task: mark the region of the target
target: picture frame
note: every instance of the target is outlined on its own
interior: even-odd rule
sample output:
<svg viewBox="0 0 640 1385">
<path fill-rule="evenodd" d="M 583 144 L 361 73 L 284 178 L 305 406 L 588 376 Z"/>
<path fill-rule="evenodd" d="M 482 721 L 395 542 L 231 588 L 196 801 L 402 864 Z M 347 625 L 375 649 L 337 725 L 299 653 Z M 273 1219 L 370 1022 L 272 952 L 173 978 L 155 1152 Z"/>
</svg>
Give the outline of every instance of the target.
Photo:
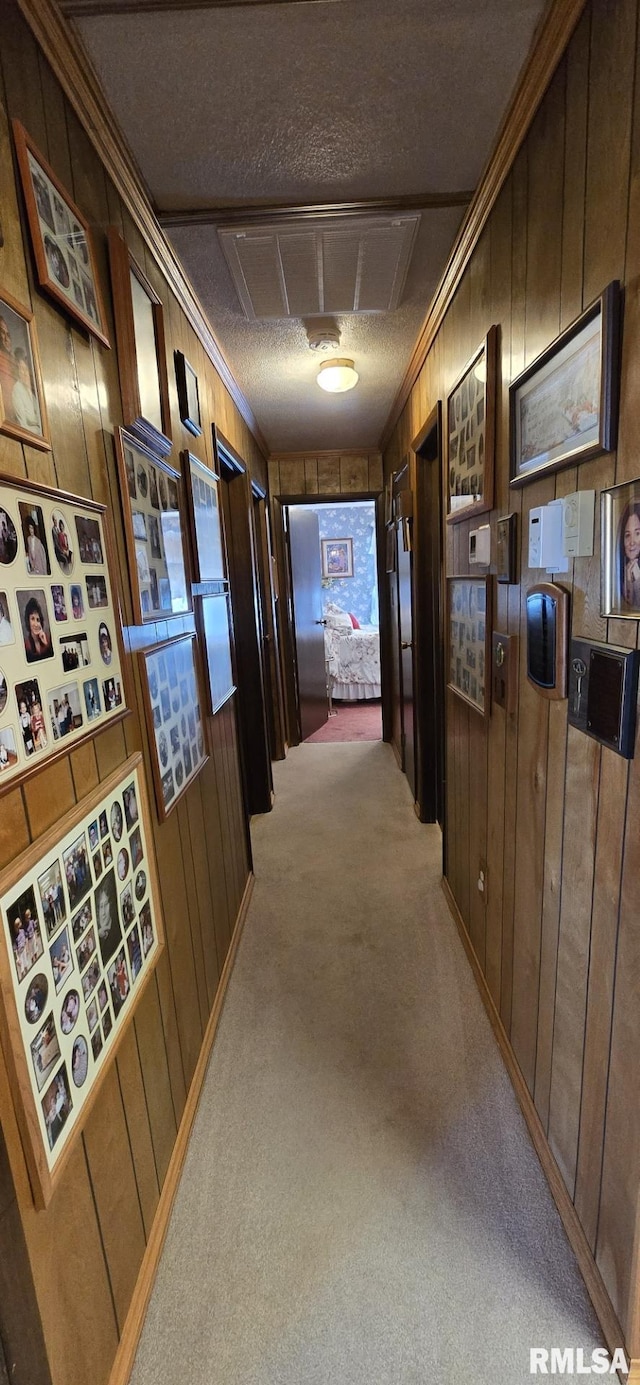
<svg viewBox="0 0 640 1385">
<path fill-rule="evenodd" d="M 514 584 L 517 580 L 517 513 L 514 512 L 497 520 L 496 529 L 496 574 L 498 583 L 505 584 Z"/>
<path fill-rule="evenodd" d="M 226 582 L 227 578 L 223 523 L 220 500 L 219 479 L 218 474 L 186 449 L 181 455 L 182 472 L 185 479 L 191 546 L 193 579 L 197 584 L 211 581 Z"/>
<path fill-rule="evenodd" d="M 174 350 L 174 360 L 180 416 L 183 424 L 194 436 L 200 436 L 202 432 L 202 427 L 197 374 L 181 351 Z"/>
<path fill-rule="evenodd" d="M 181 473 L 147 447 L 133 434 L 117 427 L 115 434 L 116 450 L 135 625 L 185 615 L 191 608 L 185 537 L 185 522 Z"/>
<path fill-rule="evenodd" d="M 491 592 L 490 577 L 447 577 L 448 688 L 486 720 L 490 713 L 491 663 Z"/>
<path fill-rule="evenodd" d="M 165 940 L 152 829 L 141 753 L 137 752 L 115 770 L 0 873 L 0 1028 L 15 1110 L 36 1205 L 44 1208 L 49 1202 L 156 965 Z"/>
<path fill-rule="evenodd" d="M 0 475 L 0 794 L 38 771 L 41 767 L 129 714 L 130 699 L 124 654 L 112 531 L 105 505 L 29 481 Z"/>
<path fill-rule="evenodd" d="M 212 718 L 237 690 L 233 665 L 232 636 L 233 627 L 229 593 L 222 592 L 197 597 L 196 618 L 201 647 L 204 651 L 208 713 Z"/>
<path fill-rule="evenodd" d="M 0 285 L 0 432 L 17 440 L 43 450 L 50 451 L 51 447 L 36 328 L 33 313 Z"/>
<path fill-rule="evenodd" d="M 108 243 L 113 296 L 119 373 L 125 426 L 138 437 L 143 444 L 162 457 L 167 456 L 172 448 L 167 364 L 163 308 L 161 300 L 128 248 L 117 227 L 109 226 Z"/>
<path fill-rule="evenodd" d="M 498 328 L 494 325 L 488 331 L 483 342 L 466 365 L 447 396 L 446 403 L 447 470 L 447 523 L 453 523 L 490 511 L 493 507 L 495 451 L 495 429 Z"/>
<path fill-rule="evenodd" d="M 601 491 L 601 615 L 640 621 L 640 478 Z"/>
<path fill-rule="evenodd" d="M 106 318 L 97 269 L 90 225 L 65 188 L 21 122 L 15 118 L 12 122 L 17 157 L 39 284 L 62 308 L 105 346 L 110 346 L 106 328 Z"/>
<path fill-rule="evenodd" d="M 510 485 L 517 488 L 535 477 L 580 463 L 600 453 L 614 450 L 616 445 L 619 385 L 620 287 L 618 281 L 612 281 L 598 298 L 533 361 L 510 385 Z"/>
<path fill-rule="evenodd" d="M 350 578 L 354 576 L 353 563 L 353 543 L 352 538 L 341 538 L 339 539 L 321 539 L 322 576 L 326 578 Z"/>
<path fill-rule="evenodd" d="M 138 656 L 149 739 L 158 816 L 162 822 L 175 807 L 208 760 L 205 723 L 202 711 L 200 688 L 202 684 L 198 644 L 194 633 L 178 636 L 139 652 Z"/>
</svg>

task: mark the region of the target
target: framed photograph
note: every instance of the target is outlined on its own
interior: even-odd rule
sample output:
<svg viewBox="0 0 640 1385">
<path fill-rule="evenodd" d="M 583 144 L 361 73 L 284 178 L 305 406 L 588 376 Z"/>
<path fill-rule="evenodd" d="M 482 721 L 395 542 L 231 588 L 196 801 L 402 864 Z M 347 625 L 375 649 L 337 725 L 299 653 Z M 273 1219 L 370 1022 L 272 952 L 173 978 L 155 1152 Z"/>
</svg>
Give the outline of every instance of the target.
<svg viewBox="0 0 640 1385">
<path fill-rule="evenodd" d="M 195 436 L 201 435 L 202 431 L 197 375 L 181 351 L 175 350 L 174 357 L 180 416 L 183 424 Z"/>
<path fill-rule="evenodd" d="M 181 474 L 165 461 L 159 459 L 133 435 L 117 427 L 115 438 L 134 612 L 134 622 L 138 624 L 181 615 L 191 609 L 191 598 L 187 579 Z"/>
<path fill-rule="evenodd" d="M 17 1117 L 36 1202 L 46 1206 L 159 956 L 164 939 L 154 849 L 141 753 L 137 753 L 75 806 L 0 874 L 0 1024 Z M 109 835 L 100 836 L 103 821 Z"/>
<path fill-rule="evenodd" d="M 35 323 L 32 312 L 0 286 L 0 432 L 43 450 L 51 450 Z"/>
<path fill-rule="evenodd" d="M 342 539 L 321 539 L 322 576 L 330 578 L 350 578 L 354 576 L 353 563 L 353 542 L 351 538 Z"/>
<path fill-rule="evenodd" d="M 488 718 L 490 709 L 490 653 L 491 647 L 490 578 L 447 578 L 447 623 L 449 650 L 449 666 L 448 687 L 483 717 Z"/>
<path fill-rule="evenodd" d="M 453 522 L 490 511 L 493 504 L 495 435 L 497 328 L 492 325 L 482 345 L 467 364 L 447 398 L 447 520 Z"/>
<path fill-rule="evenodd" d="M 208 699 L 208 712 L 212 717 L 235 692 L 236 686 L 233 671 L 231 644 L 231 633 L 232 629 L 229 594 L 223 593 L 197 598 L 196 612 L 201 643 L 205 651 Z"/>
<path fill-rule="evenodd" d="M 517 513 L 512 513 L 499 519 L 496 526 L 496 558 L 497 582 L 504 584 L 514 584 L 517 580 Z"/>
<path fill-rule="evenodd" d="M 640 478 L 603 491 L 601 495 L 601 613 L 606 616 L 640 620 Z"/>
<path fill-rule="evenodd" d="M 17 156 L 39 283 L 63 308 L 106 346 L 110 345 L 106 330 L 106 323 L 89 224 L 21 123 L 16 118 L 12 121 Z"/>
<path fill-rule="evenodd" d="M 182 470 L 185 477 L 191 538 L 193 580 L 198 583 L 209 581 L 226 581 L 227 577 L 224 551 L 222 521 L 219 494 L 219 478 L 212 470 L 186 450 L 181 455 Z"/>
<path fill-rule="evenodd" d="M 48 761 L 128 713 L 120 611 L 114 575 L 113 545 L 104 505 L 29 482 L 0 476 L 0 792 L 31 774 Z"/>
<path fill-rule="evenodd" d="M 188 634 L 162 643 L 139 653 L 143 692 L 148 731 L 151 745 L 154 781 L 159 818 L 164 821 L 208 759 L 200 691 L 201 684 L 197 642 L 194 634 Z"/>
<path fill-rule="evenodd" d="M 117 228 L 108 227 L 108 237 L 121 391 L 125 424 L 144 444 L 161 456 L 167 456 L 172 447 L 163 307 L 160 299 L 128 249 Z"/>
<path fill-rule="evenodd" d="M 618 281 L 613 281 L 596 301 L 519 375 L 510 388 L 511 486 L 524 485 L 531 477 L 579 463 L 601 452 L 615 449 L 617 430 L 619 372 L 619 325 L 620 295 Z"/>
</svg>

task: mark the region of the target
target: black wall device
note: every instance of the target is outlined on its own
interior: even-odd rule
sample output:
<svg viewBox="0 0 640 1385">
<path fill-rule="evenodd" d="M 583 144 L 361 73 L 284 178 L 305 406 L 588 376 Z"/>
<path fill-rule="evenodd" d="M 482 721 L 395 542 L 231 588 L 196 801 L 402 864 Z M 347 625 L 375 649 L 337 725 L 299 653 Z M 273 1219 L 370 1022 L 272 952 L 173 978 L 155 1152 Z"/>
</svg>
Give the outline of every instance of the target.
<svg viewBox="0 0 640 1385">
<path fill-rule="evenodd" d="M 569 723 L 606 745 L 627 759 L 633 758 L 634 753 L 640 652 L 623 647 L 573 638 L 571 642 L 569 664 Z"/>
</svg>

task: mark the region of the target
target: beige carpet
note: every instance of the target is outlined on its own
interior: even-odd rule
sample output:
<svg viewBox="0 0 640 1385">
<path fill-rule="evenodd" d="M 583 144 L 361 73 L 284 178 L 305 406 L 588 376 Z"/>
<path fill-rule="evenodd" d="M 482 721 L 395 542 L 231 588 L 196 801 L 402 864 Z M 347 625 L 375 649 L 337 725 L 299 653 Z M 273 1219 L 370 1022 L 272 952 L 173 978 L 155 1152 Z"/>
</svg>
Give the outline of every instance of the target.
<svg viewBox="0 0 640 1385">
<path fill-rule="evenodd" d="M 252 825 L 257 883 L 212 1059 L 132 1379 L 133 1385 L 499 1385 L 530 1383 L 529 1346 L 581 1346 L 589 1353 L 601 1340 L 579 1273 L 530 1142 L 441 890 L 439 831 L 419 824 L 389 746 L 372 744 L 301 745 L 276 770 L 276 807 Z"/>
</svg>

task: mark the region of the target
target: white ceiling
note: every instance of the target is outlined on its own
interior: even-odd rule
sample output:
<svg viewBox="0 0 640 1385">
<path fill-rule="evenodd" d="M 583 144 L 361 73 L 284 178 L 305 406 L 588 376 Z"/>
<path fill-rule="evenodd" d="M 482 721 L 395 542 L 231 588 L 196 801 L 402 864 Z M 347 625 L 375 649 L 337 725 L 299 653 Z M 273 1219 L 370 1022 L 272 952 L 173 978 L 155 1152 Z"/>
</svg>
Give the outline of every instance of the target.
<svg viewBox="0 0 640 1385">
<path fill-rule="evenodd" d="M 544 0 L 396 0 L 336 0 L 332 3 L 295 4 L 273 3 L 135 13 L 119 11 L 76 21 L 106 92 L 160 211 L 289 203 L 322 204 L 472 190 L 478 181 L 544 6 Z M 328 396 L 315 385 L 318 359 L 309 349 L 302 320 L 247 321 L 235 292 L 214 224 L 179 225 L 168 231 L 202 302 L 232 372 L 247 397 L 272 451 L 375 448 L 463 214 L 459 206 L 423 210 L 400 307 L 389 313 L 342 316 L 340 355 L 353 356 L 361 383 L 348 395 Z"/>
</svg>

